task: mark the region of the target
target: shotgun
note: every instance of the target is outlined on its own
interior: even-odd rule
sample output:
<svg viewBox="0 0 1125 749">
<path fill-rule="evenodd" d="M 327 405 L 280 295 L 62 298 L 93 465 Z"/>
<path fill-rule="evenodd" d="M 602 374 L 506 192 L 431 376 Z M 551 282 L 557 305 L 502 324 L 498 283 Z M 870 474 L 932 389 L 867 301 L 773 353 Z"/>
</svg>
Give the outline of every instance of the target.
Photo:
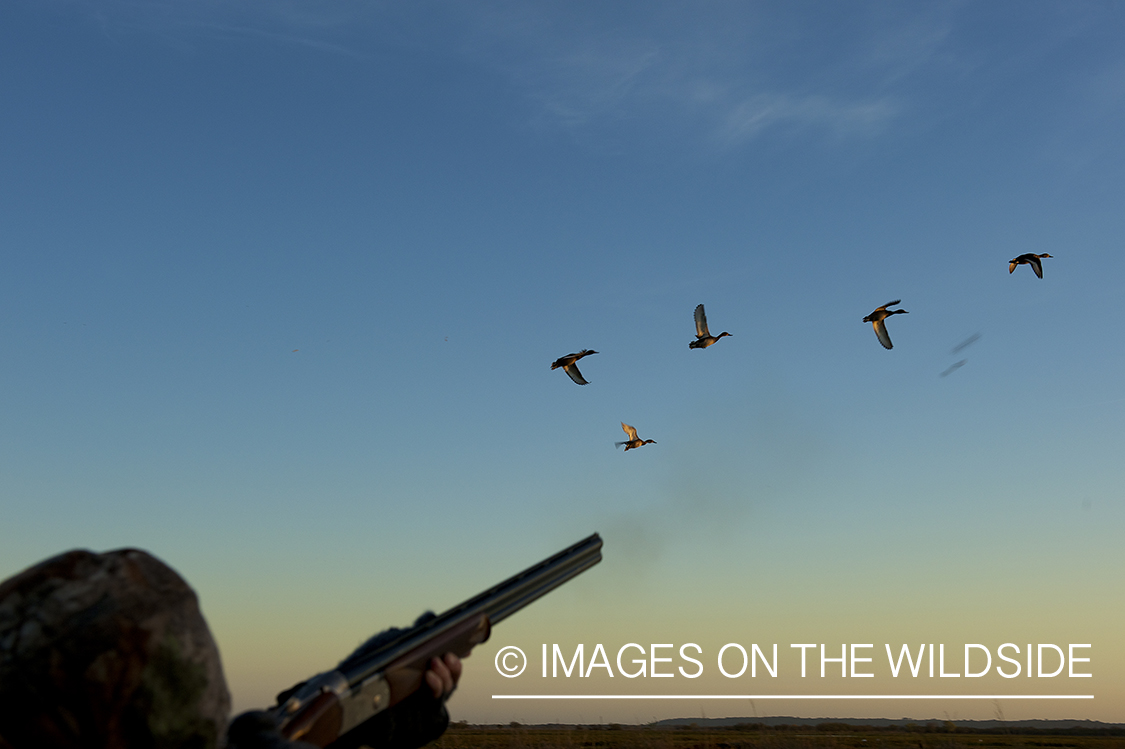
<svg viewBox="0 0 1125 749">
<path fill-rule="evenodd" d="M 300 740 L 323 747 L 342 736 L 383 710 L 396 704 L 419 688 L 431 658 L 451 651 L 461 657 L 468 656 L 472 648 L 488 639 L 491 627 L 600 561 L 602 540 L 596 533 L 437 616 L 424 620 L 384 641 L 374 638 L 338 665 L 336 669 L 313 676 L 290 693 L 281 695 L 277 706 L 271 711 L 279 722 L 282 735 L 291 740 Z"/>
</svg>

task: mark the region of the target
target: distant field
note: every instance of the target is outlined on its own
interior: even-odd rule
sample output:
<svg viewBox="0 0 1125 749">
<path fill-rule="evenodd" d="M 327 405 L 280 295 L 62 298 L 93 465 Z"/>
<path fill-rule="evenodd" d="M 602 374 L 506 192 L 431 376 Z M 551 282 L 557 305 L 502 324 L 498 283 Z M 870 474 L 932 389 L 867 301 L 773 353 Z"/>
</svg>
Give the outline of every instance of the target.
<svg viewBox="0 0 1125 749">
<path fill-rule="evenodd" d="M 997 747 L 1027 747 L 1035 749 L 1125 749 L 1125 731 L 1112 735 L 1085 735 L 1063 731 L 1053 732 L 985 733 L 920 726 L 914 729 L 853 729 L 839 724 L 826 723 L 818 726 L 782 726 L 778 727 L 742 726 L 721 728 L 626 726 L 474 726 L 454 723 L 440 740 L 429 745 L 438 749 L 844 749 L 983 749 Z"/>
</svg>

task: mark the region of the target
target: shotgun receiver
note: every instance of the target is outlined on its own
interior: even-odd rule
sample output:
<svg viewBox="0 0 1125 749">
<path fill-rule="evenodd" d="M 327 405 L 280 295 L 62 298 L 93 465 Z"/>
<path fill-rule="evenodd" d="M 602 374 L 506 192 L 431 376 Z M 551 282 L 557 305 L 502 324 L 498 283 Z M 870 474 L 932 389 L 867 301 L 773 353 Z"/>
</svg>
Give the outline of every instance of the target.
<svg viewBox="0 0 1125 749">
<path fill-rule="evenodd" d="M 468 656 L 472 648 L 488 639 L 491 627 L 600 561 L 602 541 L 596 533 L 437 616 L 420 622 L 382 642 L 375 638 L 346 659 L 334 670 L 315 675 L 291 693 L 281 695 L 278 706 L 271 710 L 279 721 L 281 733 L 287 738 L 325 746 L 383 710 L 396 704 L 420 687 L 431 658 L 451 651 L 461 657 Z"/>
</svg>

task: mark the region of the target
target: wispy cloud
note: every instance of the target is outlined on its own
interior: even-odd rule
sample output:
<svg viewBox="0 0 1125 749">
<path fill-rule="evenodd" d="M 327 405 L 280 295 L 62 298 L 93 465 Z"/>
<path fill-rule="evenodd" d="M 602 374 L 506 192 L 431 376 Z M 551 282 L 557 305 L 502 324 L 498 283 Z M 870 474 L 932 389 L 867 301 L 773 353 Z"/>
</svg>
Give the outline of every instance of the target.
<svg viewBox="0 0 1125 749">
<path fill-rule="evenodd" d="M 898 113 L 899 106 L 890 96 L 870 101 L 851 101 L 819 94 L 800 96 L 785 94 L 757 94 L 742 102 L 734 104 L 729 113 L 715 129 L 716 136 L 721 143 L 732 146 L 748 141 L 771 127 L 820 127 L 838 136 L 874 134 L 880 130 Z"/>
<path fill-rule="evenodd" d="M 653 44 L 636 43 L 609 50 L 589 46 L 560 53 L 552 59 L 541 60 L 537 71 L 519 71 L 515 76 L 527 89 L 529 96 L 540 103 L 545 111 L 565 126 L 581 126 L 601 118 L 617 118 L 626 114 L 632 101 L 644 95 L 645 76 L 654 72 L 660 61 L 660 52 Z"/>
<path fill-rule="evenodd" d="M 600 48 L 586 47 L 539 60 L 512 73 L 512 77 L 526 90 L 529 97 L 540 104 L 544 114 L 566 128 L 597 127 L 647 118 L 646 127 L 689 122 L 702 127 L 703 133 L 722 146 L 737 146 L 760 135 L 770 127 L 821 128 L 836 136 L 862 136 L 877 132 L 899 112 L 892 96 L 857 101 L 838 95 L 762 91 L 742 96 L 732 91 L 739 82 L 702 76 L 695 78 L 685 75 L 682 65 L 655 43 L 634 41 Z"/>
<path fill-rule="evenodd" d="M 464 16 L 464 54 L 504 75 L 538 107 L 536 118 L 563 128 L 610 131 L 627 128 L 630 139 L 689 133 L 696 139 L 726 148 L 740 147 L 774 130 L 788 130 L 834 137 L 866 137 L 880 133 L 909 107 L 902 84 L 939 57 L 952 25 L 948 15 L 920 11 L 904 18 L 859 14 L 864 34 L 840 33 L 828 23 L 816 21 L 806 26 L 799 13 L 780 18 L 764 18 L 739 5 L 714 4 L 701 8 L 659 4 L 633 8 L 633 13 L 603 14 L 594 20 L 545 8 L 498 2 L 474 5 Z"/>
<path fill-rule="evenodd" d="M 722 149 L 739 148 L 773 132 L 789 132 L 828 138 L 860 138 L 878 135 L 909 109 L 906 82 L 940 57 L 953 25 L 950 10 L 893 10 L 877 3 L 826 19 L 827 13 L 763 9 L 738 3 L 691 6 L 662 2 L 631 5 L 551 5 L 491 0 L 469 4 L 422 0 L 409 6 L 352 0 L 328 3 L 291 0 L 198 0 L 188 3 L 169 0 L 59 0 L 95 14 L 106 28 L 212 34 L 263 39 L 361 59 L 372 44 L 391 43 L 420 52 L 459 56 L 469 64 L 499 75 L 531 105 L 531 123 L 634 142 L 682 137 Z"/>
</svg>

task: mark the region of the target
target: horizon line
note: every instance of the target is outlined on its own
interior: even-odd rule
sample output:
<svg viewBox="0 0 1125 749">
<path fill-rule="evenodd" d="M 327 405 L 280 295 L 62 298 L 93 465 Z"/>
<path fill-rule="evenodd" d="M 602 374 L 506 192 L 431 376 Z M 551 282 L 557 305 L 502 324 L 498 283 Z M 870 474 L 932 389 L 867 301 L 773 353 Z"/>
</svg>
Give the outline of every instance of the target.
<svg viewBox="0 0 1125 749">
<path fill-rule="evenodd" d="M 966 700 L 984 700 L 1059 699 L 1094 699 L 1094 695 L 949 695 L 931 694 L 909 695 L 675 695 L 664 694 L 648 695 L 627 694 L 623 695 L 593 695 L 577 694 L 529 695 L 493 694 L 491 699 L 608 699 L 638 699 L 689 700 L 693 699 L 764 700 L 813 700 L 817 699 L 840 700 L 859 700 L 870 699 L 893 700 L 917 699 Z"/>
</svg>

